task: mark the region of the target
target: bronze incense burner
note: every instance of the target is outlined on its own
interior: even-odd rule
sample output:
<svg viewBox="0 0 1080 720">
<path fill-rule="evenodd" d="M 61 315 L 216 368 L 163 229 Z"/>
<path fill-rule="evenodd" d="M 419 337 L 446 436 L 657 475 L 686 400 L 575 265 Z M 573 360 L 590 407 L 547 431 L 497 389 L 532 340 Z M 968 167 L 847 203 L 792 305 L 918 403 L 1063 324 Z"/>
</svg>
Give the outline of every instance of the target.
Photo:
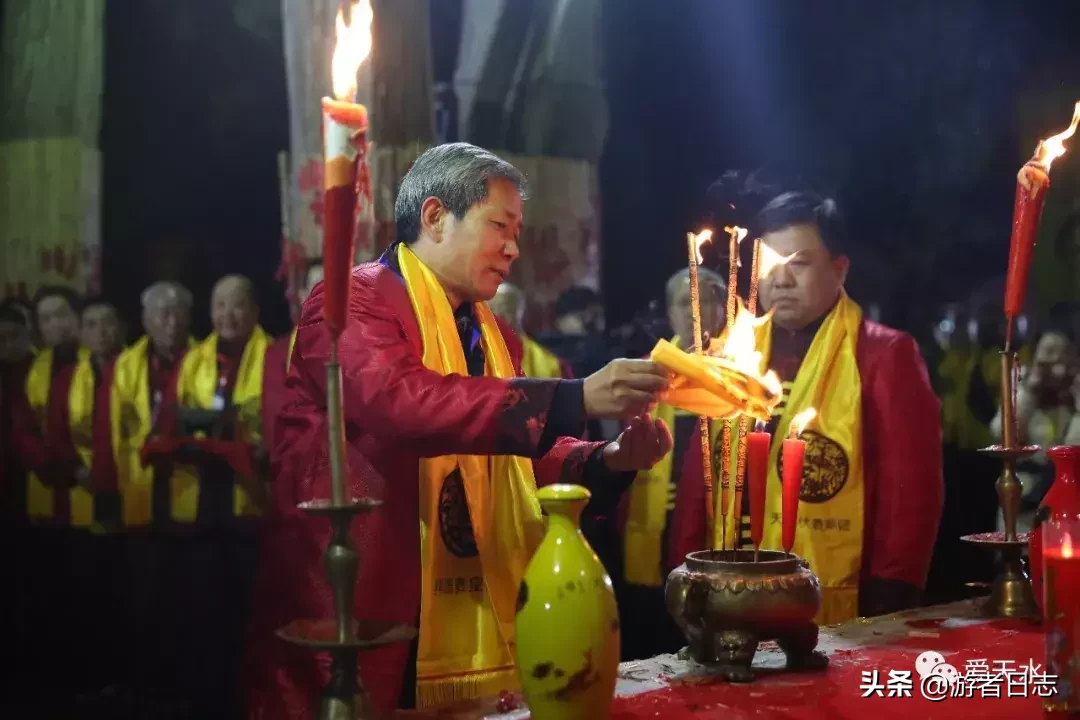
<svg viewBox="0 0 1080 720">
<path fill-rule="evenodd" d="M 829 664 L 826 655 L 816 650 L 819 629 L 813 620 L 822 603 L 819 581 L 802 558 L 779 551 L 761 550 L 757 562 L 751 549 L 734 551 L 701 551 L 687 554 L 686 563 L 672 571 L 665 586 L 667 608 L 690 644 L 679 653 L 714 669 L 730 682 L 750 682 L 755 678 L 751 665 L 760 641 L 775 640 L 786 655 L 788 669 L 823 669 Z"/>
</svg>

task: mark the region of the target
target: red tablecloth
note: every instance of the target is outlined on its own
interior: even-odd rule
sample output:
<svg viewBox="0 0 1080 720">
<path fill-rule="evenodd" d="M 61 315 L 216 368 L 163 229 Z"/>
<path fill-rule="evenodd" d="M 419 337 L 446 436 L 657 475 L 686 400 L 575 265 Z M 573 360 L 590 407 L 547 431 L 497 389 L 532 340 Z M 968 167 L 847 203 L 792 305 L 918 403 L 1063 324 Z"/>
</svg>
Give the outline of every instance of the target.
<svg viewBox="0 0 1080 720">
<path fill-rule="evenodd" d="M 830 666 L 824 671 L 794 673 L 783 669 L 785 658 L 775 643 L 763 643 L 754 660 L 755 682 L 743 685 L 729 684 L 710 675 L 707 669 L 669 655 L 621 665 L 612 720 L 715 718 L 733 720 L 745 718 L 814 720 L 821 719 L 864 720 L 966 718 L 973 720 L 1043 718 L 1036 676 L 1046 674 L 1042 628 L 1027 622 L 983 619 L 976 601 L 967 601 L 856 621 L 822 629 L 818 647 L 829 656 Z M 923 695 L 916 660 L 923 652 L 937 652 L 963 676 L 960 696 L 950 695 L 933 702 Z M 431 714 L 415 713 L 407 717 L 465 720 L 527 720 L 529 716 L 526 707 L 499 715 L 494 697 Z M 889 697 L 890 672 L 910 673 L 909 696 Z M 979 683 L 969 683 L 971 662 L 984 661 L 985 675 Z M 875 680 L 882 693 L 864 697 L 866 680 Z M 1012 687 L 1005 676 L 993 679 L 1002 669 L 1012 673 Z"/>
<path fill-rule="evenodd" d="M 914 662 L 923 651 L 935 650 L 963 674 L 970 660 L 985 660 L 990 675 L 1003 668 L 1018 672 L 1033 660 L 1038 671 L 1045 672 L 1042 632 L 1028 623 L 1004 620 L 955 628 L 937 630 L 937 637 L 928 637 L 937 623 L 917 620 L 915 637 L 892 639 L 882 646 L 836 650 L 830 654 L 830 667 L 826 672 L 793 674 L 780 671 L 761 671 L 756 682 L 744 686 L 715 681 L 680 681 L 670 687 L 616 699 L 612 720 L 707 718 L 788 718 L 802 720 L 833 718 L 913 719 L 944 718 L 1014 719 L 1041 716 L 1041 700 L 1035 696 L 1036 682 L 1013 674 L 1012 698 L 1005 677 L 972 690 L 973 697 L 946 697 L 934 703 L 923 696 Z M 890 671 L 910 671 L 912 680 L 910 697 L 863 697 L 863 673 L 877 671 L 882 694 L 888 696 Z M 982 697 L 993 694 L 995 685 L 1001 697 Z"/>
</svg>

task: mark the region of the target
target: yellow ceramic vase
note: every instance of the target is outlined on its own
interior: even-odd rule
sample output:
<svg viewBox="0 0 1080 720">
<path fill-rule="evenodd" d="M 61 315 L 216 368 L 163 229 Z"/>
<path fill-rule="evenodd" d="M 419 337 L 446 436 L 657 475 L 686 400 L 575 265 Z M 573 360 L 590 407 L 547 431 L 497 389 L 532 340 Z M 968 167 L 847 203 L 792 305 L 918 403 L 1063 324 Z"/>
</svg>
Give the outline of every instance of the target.
<svg viewBox="0 0 1080 720">
<path fill-rule="evenodd" d="M 620 651 L 619 617 L 611 581 L 599 559 L 581 534 L 579 527 L 580 516 L 591 495 L 584 487 L 571 485 L 551 485 L 538 490 L 537 497 L 547 516 L 547 533 L 527 568 L 519 590 L 516 619 L 516 661 L 521 684 L 533 720 L 595 720 L 608 717 L 614 696 Z"/>
</svg>

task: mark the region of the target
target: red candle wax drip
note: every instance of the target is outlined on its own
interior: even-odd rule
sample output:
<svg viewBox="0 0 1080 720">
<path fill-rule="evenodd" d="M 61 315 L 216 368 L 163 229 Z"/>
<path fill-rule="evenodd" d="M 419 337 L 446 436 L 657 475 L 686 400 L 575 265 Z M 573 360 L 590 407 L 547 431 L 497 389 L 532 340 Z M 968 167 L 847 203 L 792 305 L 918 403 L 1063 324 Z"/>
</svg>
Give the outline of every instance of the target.
<svg viewBox="0 0 1080 720">
<path fill-rule="evenodd" d="M 783 471 L 782 484 L 782 544 L 785 552 L 791 553 L 795 540 L 795 534 L 798 518 L 799 498 L 803 476 L 804 459 L 806 447 L 805 441 L 797 438 L 787 438 L 783 441 L 782 450 L 782 467 Z"/>
<path fill-rule="evenodd" d="M 355 243 L 354 238 L 356 195 L 356 186 L 340 186 L 327 189 L 325 193 L 325 209 L 323 243 L 324 287 L 324 312 L 326 325 L 335 338 L 339 336 L 346 323 L 351 273 L 353 265 Z"/>
<path fill-rule="evenodd" d="M 759 548 L 762 542 L 765 509 L 767 494 L 767 481 L 771 435 L 766 432 L 756 431 L 748 434 L 747 441 L 747 462 L 750 490 L 751 539 L 755 548 Z"/>
<path fill-rule="evenodd" d="M 1008 317 L 1015 318 L 1022 312 L 1038 228 L 1046 197 L 1046 192 L 1049 186 L 1049 177 L 1038 165 L 1030 164 L 1026 167 L 1026 175 L 1030 182 L 1030 188 L 1026 188 L 1021 182 L 1017 182 L 1014 204 L 1014 215 L 1011 235 L 1004 309 Z"/>
</svg>

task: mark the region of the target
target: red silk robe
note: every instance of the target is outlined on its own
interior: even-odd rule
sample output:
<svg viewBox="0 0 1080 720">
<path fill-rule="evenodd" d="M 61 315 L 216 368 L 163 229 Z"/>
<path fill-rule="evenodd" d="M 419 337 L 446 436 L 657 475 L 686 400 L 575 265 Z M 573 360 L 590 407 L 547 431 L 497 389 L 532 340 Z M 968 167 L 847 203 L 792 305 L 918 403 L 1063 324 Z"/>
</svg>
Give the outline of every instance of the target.
<svg viewBox="0 0 1080 720">
<path fill-rule="evenodd" d="M 584 482 L 584 469 L 601 445 L 561 436 L 545 453 L 540 445 L 561 380 L 505 379 L 440 375 L 423 367 L 420 333 L 405 287 L 393 269 L 371 262 L 353 270 L 348 324 L 339 341 L 351 493 L 381 498 L 385 504 L 353 525 L 353 539 L 361 558 L 353 611 L 354 617 L 414 625 L 419 618 L 420 574 L 418 459 L 449 454 L 513 454 L 532 457 L 538 485 L 556 482 Z M 328 657 L 315 662 L 306 650 L 294 648 L 274 637 L 274 630 L 296 618 L 332 618 L 333 605 L 321 558 L 329 538 L 329 524 L 310 520 L 295 508 L 300 501 L 330 497 L 325 406 L 325 367 L 331 342 L 322 322 L 323 289 L 320 284 L 306 300 L 283 398 L 272 401 L 282 408 L 273 431 L 275 445 L 271 452 L 274 475 L 272 510 L 267 515 L 249 639 L 246 687 L 250 690 L 249 719 L 309 718 L 328 677 Z M 361 676 L 377 708 L 389 709 L 397 706 L 409 652 L 407 643 L 360 655 Z M 519 374 L 523 347 L 509 328 L 499 325 Z M 627 473 L 615 490 L 611 508 L 634 475 Z M 595 505 L 607 487 L 593 487 Z"/>
<path fill-rule="evenodd" d="M 863 553 L 860 586 L 860 614 L 870 615 L 895 609 L 881 603 L 895 602 L 906 604 L 895 590 L 902 586 L 924 589 L 944 502 L 940 406 L 930 384 L 928 373 L 915 341 L 909 335 L 868 320 L 862 322 L 856 352 L 862 388 L 865 493 Z M 700 444 L 690 443 L 684 462 L 677 502 L 669 560 L 676 567 L 688 553 L 704 547 L 704 493 Z M 885 592 L 874 592 L 875 584 Z"/>
</svg>

